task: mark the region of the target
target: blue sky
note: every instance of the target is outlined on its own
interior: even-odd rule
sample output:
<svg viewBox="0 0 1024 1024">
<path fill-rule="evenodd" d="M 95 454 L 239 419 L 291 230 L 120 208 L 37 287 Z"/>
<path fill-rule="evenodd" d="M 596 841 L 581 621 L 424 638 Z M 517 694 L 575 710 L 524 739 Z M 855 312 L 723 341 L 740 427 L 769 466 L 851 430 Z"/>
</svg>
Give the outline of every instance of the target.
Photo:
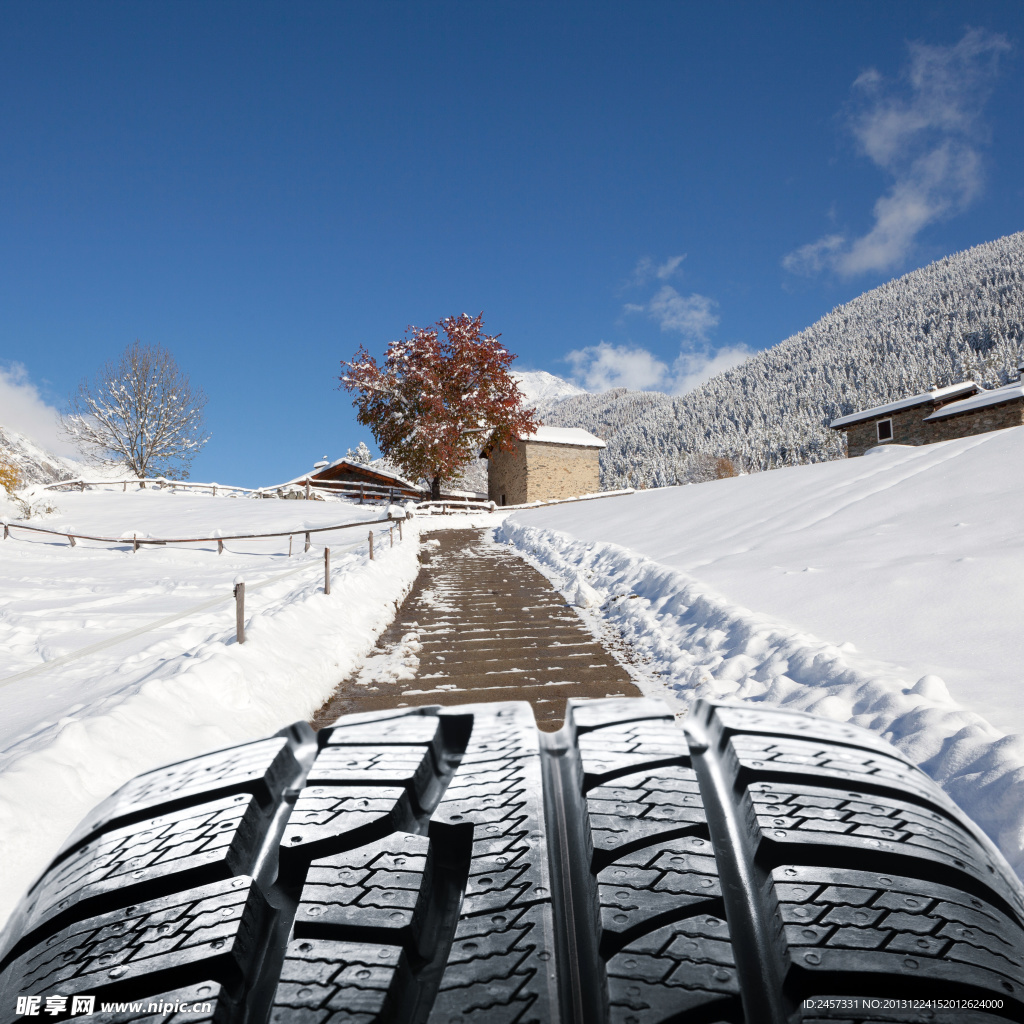
<svg viewBox="0 0 1024 1024">
<path fill-rule="evenodd" d="M 336 386 L 340 363 L 362 343 L 378 354 L 409 325 L 480 310 L 527 369 L 545 369 L 597 389 L 618 384 L 677 391 L 803 328 L 841 302 L 935 258 L 1024 228 L 1024 6 L 1019 3 L 445 3 L 47 3 L 0 4 L 0 422 L 46 434 L 45 413 L 136 338 L 166 346 L 208 395 L 209 443 L 193 466 L 192 478 L 255 485 L 296 476 L 322 455 L 337 457 L 369 436 Z"/>
</svg>

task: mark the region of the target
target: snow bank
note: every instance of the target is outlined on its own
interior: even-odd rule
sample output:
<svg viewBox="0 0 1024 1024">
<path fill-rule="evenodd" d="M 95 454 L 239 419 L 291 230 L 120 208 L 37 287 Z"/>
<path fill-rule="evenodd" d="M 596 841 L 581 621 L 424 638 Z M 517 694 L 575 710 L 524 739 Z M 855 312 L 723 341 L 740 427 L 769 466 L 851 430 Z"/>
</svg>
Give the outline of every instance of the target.
<svg viewBox="0 0 1024 1024">
<path fill-rule="evenodd" d="M 386 528 L 379 527 L 374 562 L 367 560 L 366 527 L 314 535 L 312 551 L 302 554 L 302 531 L 306 528 L 379 517 L 380 508 L 306 502 L 253 502 L 168 493 L 100 494 L 60 494 L 61 512 L 45 522 L 116 534 L 187 535 L 190 530 L 231 532 L 290 529 L 297 533 L 296 555 L 287 557 L 287 540 L 231 543 L 221 557 L 214 547 L 119 549 L 82 542 L 75 548 L 45 539 L 7 540 L 0 563 L 0 807 L 0 861 L 6 867 L 0 907 L 2 922 L 81 817 L 132 776 L 158 765 L 266 735 L 295 720 L 308 718 L 373 646 L 417 575 L 418 522 L 403 523 L 404 542 L 389 546 Z M 198 607 L 175 622 L 52 668 L 46 663 L 100 645 L 132 629 Z M 235 643 L 232 583 L 237 576 L 246 579 L 246 644 Z M 332 548 L 332 594 L 323 595 L 323 545 Z"/>
</svg>

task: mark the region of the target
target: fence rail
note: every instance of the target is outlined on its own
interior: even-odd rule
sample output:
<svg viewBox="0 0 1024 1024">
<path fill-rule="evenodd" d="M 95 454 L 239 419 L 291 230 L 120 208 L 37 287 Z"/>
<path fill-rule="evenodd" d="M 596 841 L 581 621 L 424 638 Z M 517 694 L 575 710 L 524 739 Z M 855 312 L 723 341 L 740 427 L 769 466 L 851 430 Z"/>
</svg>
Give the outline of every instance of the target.
<svg viewBox="0 0 1024 1024">
<path fill-rule="evenodd" d="M 75 478 L 56 481 L 40 486 L 44 490 L 63 489 L 77 487 L 83 490 L 87 487 L 113 487 L 120 484 L 125 491 L 128 484 L 142 487 L 147 484 L 157 485 L 162 488 L 211 491 L 215 496 L 218 491 L 230 493 L 260 494 L 266 489 L 252 489 L 234 485 L 225 485 L 217 483 L 204 483 L 170 480 L 162 477 L 154 478 L 141 478 L 134 477 L 114 480 L 87 480 L 83 478 Z"/>
<path fill-rule="evenodd" d="M 112 480 L 88 480 L 84 478 L 75 478 L 57 481 L 40 486 L 45 490 L 78 489 L 121 486 L 124 492 L 129 484 L 142 488 L 146 485 L 152 485 L 162 489 L 204 491 L 216 496 L 220 492 L 224 494 L 243 494 L 261 498 L 279 497 L 283 492 L 305 492 L 307 497 L 313 492 L 319 491 L 339 493 L 349 497 L 365 497 L 371 500 L 406 498 L 417 500 L 423 497 L 423 492 L 401 486 L 392 486 L 381 484 L 361 484 L 344 481 L 318 481 L 310 477 L 270 486 L 253 489 L 234 485 L 171 480 L 162 477 L 154 478 L 132 478 Z"/>
<path fill-rule="evenodd" d="M 4 521 L 4 539 L 7 539 L 10 530 L 17 529 L 66 538 L 71 541 L 82 540 L 112 544 L 132 544 L 137 548 L 144 545 L 157 546 L 171 544 L 204 543 L 218 542 L 219 547 L 225 541 L 262 539 L 305 534 L 308 543 L 310 534 L 328 532 L 383 523 L 393 523 L 397 520 L 390 515 L 382 519 L 366 520 L 320 527 L 313 527 L 271 532 L 184 538 L 121 537 L 115 538 L 81 534 L 74 531 L 52 529 L 28 525 L 18 521 Z"/>
</svg>

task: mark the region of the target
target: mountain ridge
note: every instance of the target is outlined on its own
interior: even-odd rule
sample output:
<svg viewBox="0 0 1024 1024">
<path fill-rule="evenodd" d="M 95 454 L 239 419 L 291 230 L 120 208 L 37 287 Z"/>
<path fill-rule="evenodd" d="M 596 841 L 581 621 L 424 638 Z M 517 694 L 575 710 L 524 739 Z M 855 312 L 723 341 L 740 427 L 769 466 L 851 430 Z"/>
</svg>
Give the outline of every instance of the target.
<svg viewBox="0 0 1024 1024">
<path fill-rule="evenodd" d="M 602 483 L 605 488 L 662 486 L 709 479 L 720 456 L 747 472 L 844 457 L 846 440 L 827 426 L 834 418 L 965 378 L 993 387 L 1015 377 L 1019 346 L 1024 339 L 1024 231 L 947 256 L 886 283 L 832 309 L 812 325 L 679 396 L 616 389 L 605 393 L 570 396 L 537 408 L 548 425 L 582 427 L 602 437 L 609 445 L 602 453 Z"/>
</svg>

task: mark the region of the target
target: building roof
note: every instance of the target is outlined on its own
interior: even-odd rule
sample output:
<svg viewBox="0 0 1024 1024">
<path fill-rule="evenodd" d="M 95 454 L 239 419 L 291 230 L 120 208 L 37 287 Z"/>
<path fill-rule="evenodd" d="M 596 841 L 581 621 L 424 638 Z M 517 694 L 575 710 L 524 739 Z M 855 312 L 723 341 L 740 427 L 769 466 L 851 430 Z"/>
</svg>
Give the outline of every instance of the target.
<svg viewBox="0 0 1024 1024">
<path fill-rule="evenodd" d="M 422 488 L 393 472 L 386 469 L 368 465 L 346 458 L 340 458 L 321 468 L 303 474 L 286 483 L 301 485 L 308 479 L 312 481 L 328 481 L 349 478 L 358 478 L 374 484 L 418 491 Z"/>
<path fill-rule="evenodd" d="M 965 399 L 947 404 L 927 417 L 926 421 L 937 420 L 988 406 L 1000 404 L 1010 401 L 1024 399 L 1024 382 L 1018 381 L 992 390 L 980 390 L 979 393 Z"/>
<path fill-rule="evenodd" d="M 520 440 L 533 443 L 555 444 L 597 448 L 607 448 L 606 443 L 595 435 L 581 428 L 566 428 L 552 427 L 540 425 L 534 433 L 520 436 Z"/>
<path fill-rule="evenodd" d="M 840 429 L 853 424 L 923 404 L 946 401 L 962 396 L 974 395 L 982 390 L 974 381 L 967 381 L 931 390 L 895 402 L 839 417 L 831 421 L 830 428 Z"/>
</svg>

